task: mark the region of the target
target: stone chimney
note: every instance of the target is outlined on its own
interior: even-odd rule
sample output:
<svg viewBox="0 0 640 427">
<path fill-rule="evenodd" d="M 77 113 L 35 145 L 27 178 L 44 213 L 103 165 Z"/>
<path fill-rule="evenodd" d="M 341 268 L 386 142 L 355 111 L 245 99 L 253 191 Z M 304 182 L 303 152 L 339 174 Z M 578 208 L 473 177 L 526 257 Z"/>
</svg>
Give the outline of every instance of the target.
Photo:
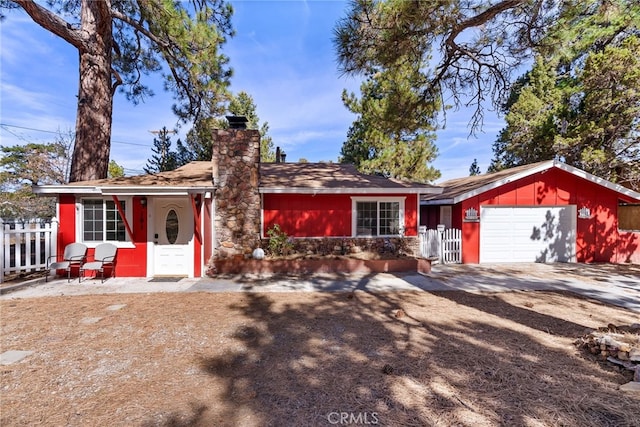
<svg viewBox="0 0 640 427">
<path fill-rule="evenodd" d="M 246 117 L 227 117 L 230 123 L 230 129 L 217 129 L 213 131 L 212 170 L 215 190 L 214 201 L 214 231 L 215 239 L 214 243 L 213 260 L 249 254 L 260 245 L 260 198 L 259 191 L 260 134 L 258 130 L 246 129 Z"/>
</svg>

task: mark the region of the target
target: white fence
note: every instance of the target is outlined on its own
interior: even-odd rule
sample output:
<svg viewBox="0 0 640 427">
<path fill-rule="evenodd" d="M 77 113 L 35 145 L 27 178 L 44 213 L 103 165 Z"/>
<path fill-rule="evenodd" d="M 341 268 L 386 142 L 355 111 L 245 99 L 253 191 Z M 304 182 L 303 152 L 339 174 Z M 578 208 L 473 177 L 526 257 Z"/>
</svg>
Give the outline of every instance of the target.
<svg viewBox="0 0 640 427">
<path fill-rule="evenodd" d="M 58 226 L 56 218 L 48 221 L 40 220 L 32 220 L 23 222 L 15 221 L 5 222 L 0 218 L 0 257 L 2 264 L 0 271 L 0 282 L 4 281 L 6 276 L 23 272 L 33 272 L 45 270 L 48 257 L 56 255 L 56 241 Z"/>
<path fill-rule="evenodd" d="M 442 264 L 457 263 L 462 263 L 462 238 L 461 230 L 457 229 L 446 229 L 442 231 L 433 229 L 420 229 L 420 248 L 422 257 L 434 260 L 439 260 Z"/>
</svg>

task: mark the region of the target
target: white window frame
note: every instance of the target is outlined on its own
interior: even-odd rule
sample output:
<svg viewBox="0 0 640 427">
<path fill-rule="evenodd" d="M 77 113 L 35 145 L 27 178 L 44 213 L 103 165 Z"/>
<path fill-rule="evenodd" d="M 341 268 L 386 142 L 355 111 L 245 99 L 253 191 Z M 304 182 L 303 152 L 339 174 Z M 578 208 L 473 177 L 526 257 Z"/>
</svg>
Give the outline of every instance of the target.
<svg viewBox="0 0 640 427">
<path fill-rule="evenodd" d="M 351 196 L 352 204 L 352 237 L 370 238 L 387 237 L 400 237 L 404 235 L 405 227 L 405 203 L 406 197 L 367 197 L 365 196 L 359 197 Z M 368 202 L 377 203 L 377 219 L 378 235 L 357 235 L 357 202 Z M 385 203 L 388 202 L 397 202 L 399 205 L 399 233 L 388 235 L 379 233 L 380 227 L 380 203 Z"/>
<path fill-rule="evenodd" d="M 103 197 L 99 196 L 95 197 L 88 196 L 77 199 L 76 204 L 76 241 L 84 243 L 88 248 L 95 248 L 98 244 L 106 242 L 112 243 L 120 248 L 131 248 L 135 247 L 127 231 L 125 229 L 125 241 L 113 240 L 84 240 L 84 201 L 91 200 L 102 200 L 103 204 L 103 214 L 105 211 L 105 202 L 115 202 L 112 197 Z M 132 224 L 133 215 L 132 212 L 133 208 L 132 197 L 120 197 L 119 201 L 125 203 L 125 215 L 127 223 Z M 103 236 L 106 236 L 106 227 L 103 227 Z M 106 221 L 106 215 L 103 215 L 103 221 Z"/>
</svg>

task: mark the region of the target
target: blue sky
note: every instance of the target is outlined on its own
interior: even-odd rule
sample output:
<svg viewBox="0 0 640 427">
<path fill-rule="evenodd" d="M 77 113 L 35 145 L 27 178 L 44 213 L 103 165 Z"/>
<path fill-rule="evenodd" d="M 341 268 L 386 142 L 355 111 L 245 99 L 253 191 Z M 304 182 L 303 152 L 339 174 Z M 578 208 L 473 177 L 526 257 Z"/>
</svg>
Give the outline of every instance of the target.
<svg viewBox="0 0 640 427">
<path fill-rule="evenodd" d="M 342 89 L 357 91 L 360 82 L 355 78 L 342 76 L 338 70 L 331 38 L 336 22 L 346 14 L 347 1 L 233 1 L 236 36 L 225 45 L 224 51 L 230 58 L 233 71 L 232 92 L 245 91 L 253 96 L 261 122 L 268 122 L 274 144 L 283 148 L 289 162 L 304 158 L 310 161 L 336 161 L 349 127 L 355 118 L 341 103 Z M 8 146 L 30 142 L 47 142 L 53 140 L 57 132 L 73 131 L 75 122 L 78 69 L 77 52 L 68 44 L 37 26 L 24 12 L 11 12 L 0 26 L 0 124 L 0 145 Z M 124 167 L 128 174 L 140 173 L 150 155 L 154 135 L 149 132 L 163 127 L 172 128 L 177 122 L 171 111 L 172 99 L 170 94 L 163 91 L 160 80 L 152 77 L 145 80 L 154 90 L 155 96 L 136 106 L 130 103 L 121 95 L 115 96 L 113 120 L 111 158 Z M 438 131 L 437 144 L 440 154 L 434 165 L 443 172 L 441 180 L 466 176 L 473 159 L 477 157 L 481 170 L 485 172 L 492 156 L 491 147 L 499 130 L 504 126 L 503 120 L 488 111 L 485 118 L 484 132 L 469 137 L 468 121 L 471 111 L 447 112 L 446 128 Z"/>
</svg>

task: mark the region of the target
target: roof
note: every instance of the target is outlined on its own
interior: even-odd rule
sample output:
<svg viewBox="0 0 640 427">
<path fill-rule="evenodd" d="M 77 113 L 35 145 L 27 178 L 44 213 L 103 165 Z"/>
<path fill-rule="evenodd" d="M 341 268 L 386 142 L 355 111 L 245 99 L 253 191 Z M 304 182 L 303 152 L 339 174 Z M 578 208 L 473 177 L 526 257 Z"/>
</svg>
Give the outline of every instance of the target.
<svg viewBox="0 0 640 427">
<path fill-rule="evenodd" d="M 550 160 L 511 168 L 496 172 L 448 180 L 438 184 L 443 188 L 442 194 L 421 196 L 422 204 L 442 205 L 447 204 L 455 204 L 474 196 L 509 183 L 553 168 L 557 168 L 607 188 L 640 201 L 640 193 L 614 183 L 595 176 L 577 168 L 555 160 Z"/>
<path fill-rule="evenodd" d="M 358 172 L 353 165 L 328 163 L 260 163 L 261 178 L 258 190 L 263 193 L 307 193 L 311 194 L 326 193 L 397 193 L 413 193 L 418 194 L 440 192 L 441 188 L 433 185 L 395 180 L 376 175 L 368 175 Z M 38 194 L 89 194 L 112 195 L 183 195 L 205 191 L 212 191 L 214 187 L 212 179 L 213 172 L 212 163 L 207 161 L 195 161 L 171 171 L 133 176 L 76 182 L 60 185 L 52 185 L 34 186 L 34 192 Z"/>
<path fill-rule="evenodd" d="M 260 193 L 298 193 L 309 194 L 332 193 L 371 193 L 375 192 L 384 193 L 413 193 L 417 194 L 428 193 L 441 193 L 441 187 L 422 183 L 401 181 L 378 175 L 369 175 L 358 172 L 354 165 L 335 163 L 260 163 Z"/>
<path fill-rule="evenodd" d="M 40 194 L 76 193 L 112 195 L 150 195 L 154 194 L 177 195 L 182 195 L 205 190 L 211 191 L 213 187 L 212 178 L 212 164 L 208 161 L 194 161 L 171 171 L 125 177 L 112 178 L 75 182 L 62 185 L 52 185 L 34 186 L 34 192 Z"/>
</svg>

